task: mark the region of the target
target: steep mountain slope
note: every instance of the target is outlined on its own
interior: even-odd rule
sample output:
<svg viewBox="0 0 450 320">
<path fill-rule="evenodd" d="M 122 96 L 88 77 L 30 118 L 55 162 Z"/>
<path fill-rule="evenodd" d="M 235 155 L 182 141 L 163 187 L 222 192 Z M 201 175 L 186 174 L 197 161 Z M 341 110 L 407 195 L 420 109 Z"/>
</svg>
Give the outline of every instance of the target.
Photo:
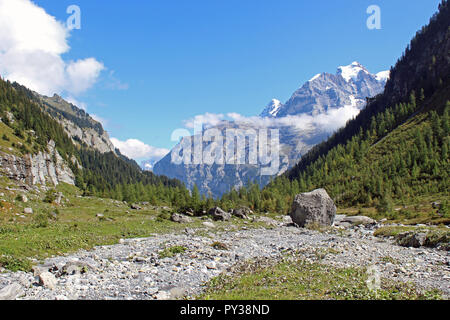
<svg viewBox="0 0 450 320">
<path fill-rule="evenodd" d="M 450 139 L 449 119 L 450 107 L 450 7 L 448 1 L 443 1 L 439 7 L 439 12 L 432 17 L 429 24 L 416 34 L 404 54 L 391 71 L 384 93 L 371 100 L 358 116 L 326 141 L 316 146 L 291 170 L 268 186 L 265 191 L 269 196 L 273 206 L 277 198 L 291 197 L 293 194 L 324 186 L 340 205 L 381 205 L 386 208 L 392 198 L 406 202 L 416 197 L 433 196 L 444 202 L 449 201 L 450 187 L 449 181 L 450 163 L 449 155 Z"/>
<path fill-rule="evenodd" d="M 196 184 L 202 194 L 218 197 L 232 189 L 248 185 L 249 180 L 264 186 L 273 178 L 283 173 L 290 168 L 313 146 L 327 138 L 334 128 L 330 128 L 315 119 L 332 118 L 333 112 L 340 110 L 340 116 L 346 118 L 342 120 L 335 119 L 341 125 L 364 106 L 367 98 L 382 92 L 385 84 L 387 73 L 371 74 L 363 66 L 355 62 L 348 66 L 339 67 L 336 74 L 323 73 L 316 76 L 305 84 L 284 104 L 274 98 L 263 111 L 259 119 L 238 120 L 234 122 L 226 121 L 215 127 L 222 132 L 226 146 L 227 142 L 225 131 L 229 129 L 278 129 L 280 138 L 280 166 L 274 175 L 261 175 L 262 165 L 247 164 L 176 164 L 171 161 L 174 154 L 185 141 L 181 141 L 168 155 L 154 165 L 153 172 L 163 175 L 182 180 L 191 190 Z M 207 147 L 209 143 L 203 142 L 203 148 Z M 245 156 L 248 160 L 248 145 Z M 193 149 L 193 138 L 190 147 Z"/>
<path fill-rule="evenodd" d="M 73 184 L 84 190 L 86 194 L 113 197 L 120 200 L 143 200 L 155 202 L 162 200 L 171 201 L 175 193 L 179 193 L 183 199 L 187 193 L 181 182 L 165 177 L 159 177 L 150 172 L 142 172 L 137 163 L 116 152 L 109 151 L 99 148 L 99 144 L 87 143 L 77 139 L 77 135 L 70 136 L 63 124 L 70 124 L 85 132 L 95 131 L 96 137 L 106 137 L 101 146 L 107 146 L 109 141 L 101 125 L 77 108 L 56 96 L 52 98 L 42 97 L 18 84 L 0 79 L 0 132 L 2 136 L 0 146 L 0 175 L 25 183 L 29 185 L 45 185 L 54 186 L 61 182 Z"/>
<path fill-rule="evenodd" d="M 36 98 L 41 101 L 43 106 L 48 113 L 61 124 L 66 132 L 72 139 L 76 143 L 80 143 L 104 153 L 109 152 L 115 152 L 114 146 L 110 140 L 108 135 L 100 123 L 94 120 L 89 114 L 63 99 L 56 94 L 52 97 L 41 96 L 37 93 L 35 93 Z"/>
</svg>

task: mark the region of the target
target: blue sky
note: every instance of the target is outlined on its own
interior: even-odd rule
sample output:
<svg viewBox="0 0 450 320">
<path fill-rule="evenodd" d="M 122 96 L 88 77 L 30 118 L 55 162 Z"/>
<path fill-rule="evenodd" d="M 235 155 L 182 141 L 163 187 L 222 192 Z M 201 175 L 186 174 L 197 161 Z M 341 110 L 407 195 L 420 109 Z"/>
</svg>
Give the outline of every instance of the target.
<svg viewBox="0 0 450 320">
<path fill-rule="evenodd" d="M 183 121 L 200 114 L 237 112 L 245 116 L 257 115 L 273 97 L 285 102 L 295 90 L 314 75 L 321 72 L 335 72 L 338 66 L 358 61 L 373 73 L 388 69 L 394 64 L 418 29 L 425 24 L 437 9 L 440 0 L 412 1 L 405 0 L 303 1 L 299 0 L 261 1 L 252 0 L 202 1 L 133 0 L 123 1 L 81 0 L 34 0 L 35 4 L 60 21 L 67 21 L 66 8 L 73 3 L 81 8 L 81 30 L 73 30 L 66 42 L 71 47 L 60 55 L 66 63 L 92 57 L 102 65 L 92 84 L 70 96 L 87 108 L 88 112 L 103 120 L 110 136 L 122 141 L 132 138 L 158 148 L 171 148 L 175 142 L 169 141 L 172 131 L 183 126 Z M 369 30 L 366 26 L 367 6 L 377 4 L 381 9 L 382 30 Z M 59 88 L 64 97 L 64 89 Z"/>
</svg>

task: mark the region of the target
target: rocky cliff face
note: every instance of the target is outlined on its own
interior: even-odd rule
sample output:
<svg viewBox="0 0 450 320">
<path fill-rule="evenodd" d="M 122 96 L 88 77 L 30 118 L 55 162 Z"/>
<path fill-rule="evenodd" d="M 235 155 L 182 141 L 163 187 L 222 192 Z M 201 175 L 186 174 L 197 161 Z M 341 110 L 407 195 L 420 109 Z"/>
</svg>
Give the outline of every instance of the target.
<svg viewBox="0 0 450 320">
<path fill-rule="evenodd" d="M 20 157 L 2 152 L 0 152 L 0 169 L 3 175 L 11 179 L 30 185 L 45 185 L 50 184 L 55 186 L 62 182 L 74 185 L 75 183 L 75 178 L 73 173 L 64 160 L 55 148 L 54 142 L 50 141 L 47 148 L 47 152 L 40 152 L 34 155 L 28 154 L 22 157 Z"/>
<path fill-rule="evenodd" d="M 278 170 L 272 175 L 261 175 L 261 164 L 187 164 L 183 163 L 177 164 L 172 161 L 173 156 L 181 146 L 189 145 L 193 151 L 193 144 L 186 143 L 184 138 L 167 156 L 154 165 L 154 173 L 178 179 L 184 182 L 189 189 L 196 185 L 202 194 L 218 197 L 234 188 L 242 187 L 250 181 L 256 182 L 263 186 L 270 182 L 271 178 L 281 174 L 296 164 L 302 156 L 316 144 L 326 139 L 338 127 L 330 129 L 329 122 L 334 125 L 338 122 L 335 118 L 343 118 L 340 125 L 344 125 L 347 120 L 358 113 L 365 105 L 367 97 L 371 97 L 382 92 L 388 76 L 387 72 L 372 74 L 355 61 L 352 65 L 339 67 L 336 74 L 322 73 L 315 76 L 294 93 L 290 99 L 284 104 L 274 98 L 264 109 L 260 117 L 254 117 L 243 121 L 226 122 L 214 127 L 222 132 L 222 136 L 226 137 L 225 130 L 230 128 L 237 129 L 279 129 L 279 134 L 280 158 Z M 245 156 L 248 160 L 249 150 L 247 143 Z M 208 146 L 209 142 L 203 142 L 203 150 Z M 224 146 L 229 142 L 224 138 Z"/>
<path fill-rule="evenodd" d="M 83 110 L 68 102 L 56 94 L 52 97 L 41 96 L 35 92 L 35 96 L 44 106 L 46 111 L 56 119 L 63 127 L 67 133 L 72 139 L 74 143 L 83 143 L 92 148 L 97 150 L 102 153 L 112 152 L 115 153 L 115 148 L 111 141 L 110 141 L 108 133 L 104 130 L 101 124 L 95 120 Z"/>
</svg>

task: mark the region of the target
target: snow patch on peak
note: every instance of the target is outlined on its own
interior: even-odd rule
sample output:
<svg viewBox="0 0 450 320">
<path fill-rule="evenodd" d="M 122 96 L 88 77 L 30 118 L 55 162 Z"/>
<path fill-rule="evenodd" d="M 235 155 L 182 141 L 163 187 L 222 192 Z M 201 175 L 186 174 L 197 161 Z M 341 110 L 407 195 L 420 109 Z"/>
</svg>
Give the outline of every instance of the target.
<svg viewBox="0 0 450 320">
<path fill-rule="evenodd" d="M 352 78 L 355 82 L 360 72 L 364 72 L 368 74 L 370 74 L 366 68 L 364 67 L 359 63 L 355 61 L 351 64 L 346 66 L 342 66 L 338 67 L 338 71 L 337 74 L 342 76 L 345 80 L 347 82 L 349 82 Z"/>
<path fill-rule="evenodd" d="M 273 98 L 263 111 L 260 116 L 263 117 L 276 117 L 282 106 L 282 103 L 278 100 Z"/>
<path fill-rule="evenodd" d="M 309 80 L 309 82 L 311 82 L 319 78 L 322 74 L 320 73 L 314 76 L 314 77 Z"/>
</svg>

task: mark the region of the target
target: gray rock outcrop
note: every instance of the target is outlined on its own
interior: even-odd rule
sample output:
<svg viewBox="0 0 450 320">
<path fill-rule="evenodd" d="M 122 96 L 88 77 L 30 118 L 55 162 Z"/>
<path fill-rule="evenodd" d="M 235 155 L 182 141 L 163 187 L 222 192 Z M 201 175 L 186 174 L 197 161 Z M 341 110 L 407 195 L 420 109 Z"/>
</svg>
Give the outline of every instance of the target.
<svg viewBox="0 0 450 320">
<path fill-rule="evenodd" d="M 208 213 L 210 215 L 211 215 L 214 220 L 219 221 L 227 221 L 231 219 L 231 214 L 227 212 L 226 212 L 219 207 L 215 207 L 211 209 L 210 209 Z"/>
<path fill-rule="evenodd" d="M 31 185 L 42 185 L 51 184 L 55 186 L 62 182 L 73 185 L 75 184 L 75 178 L 72 171 L 56 149 L 54 141 L 50 141 L 47 148 L 47 152 L 40 152 L 34 155 L 30 154 L 21 157 L 11 154 L 0 152 L 0 161 L 1 173 L 5 176 L 11 179 Z"/>
</svg>

